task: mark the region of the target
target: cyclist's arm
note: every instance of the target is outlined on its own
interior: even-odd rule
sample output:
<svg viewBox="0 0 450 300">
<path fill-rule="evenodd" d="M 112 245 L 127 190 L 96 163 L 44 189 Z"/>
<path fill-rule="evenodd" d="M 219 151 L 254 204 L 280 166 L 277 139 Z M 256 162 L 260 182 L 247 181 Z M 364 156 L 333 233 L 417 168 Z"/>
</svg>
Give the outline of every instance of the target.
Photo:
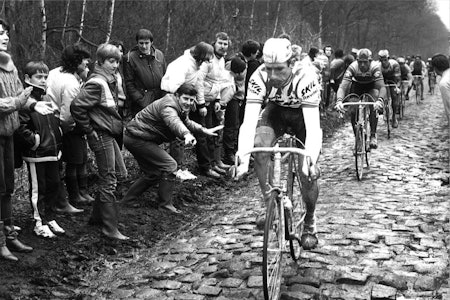
<svg viewBox="0 0 450 300">
<path fill-rule="evenodd" d="M 242 155 L 244 153 L 248 153 L 254 146 L 254 142 L 257 124 L 259 115 L 261 108 L 261 103 L 252 101 L 251 99 L 247 99 L 244 118 L 243 122 L 240 128 L 238 140 L 238 149 L 237 153 L 241 161 L 241 165 L 248 167 L 249 162 L 250 158 L 250 154 Z"/>
<path fill-rule="evenodd" d="M 344 98 L 346 94 L 346 92 L 350 86 L 351 85 L 351 81 L 344 78 L 338 89 L 337 93 L 337 97 L 335 98 L 339 101 L 340 100 L 342 101 Z"/>
<path fill-rule="evenodd" d="M 379 90 L 379 94 L 378 97 L 386 100 L 387 92 L 384 82 L 383 78 L 380 79 L 376 80 L 374 83 L 374 89 Z M 377 101 L 377 99 L 374 100 Z"/>
<path fill-rule="evenodd" d="M 320 126 L 320 116 L 319 107 L 313 106 L 303 105 L 302 108 L 304 119 L 305 129 L 306 133 L 305 146 L 305 150 L 309 152 L 313 163 L 317 163 L 322 145 L 322 130 Z"/>
</svg>

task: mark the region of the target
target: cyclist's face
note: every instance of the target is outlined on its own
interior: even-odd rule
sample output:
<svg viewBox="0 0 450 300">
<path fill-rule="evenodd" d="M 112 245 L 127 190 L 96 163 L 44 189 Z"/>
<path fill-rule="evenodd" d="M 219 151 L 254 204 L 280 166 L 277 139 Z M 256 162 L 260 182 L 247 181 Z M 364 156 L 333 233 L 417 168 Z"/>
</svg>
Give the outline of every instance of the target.
<svg viewBox="0 0 450 300">
<path fill-rule="evenodd" d="M 360 70 L 360 71 L 365 72 L 367 72 L 369 70 L 370 62 L 369 60 L 358 60 L 358 66 Z"/>
<path fill-rule="evenodd" d="M 386 68 L 389 66 L 389 59 L 387 58 L 380 58 L 380 61 L 383 67 Z"/>
<path fill-rule="evenodd" d="M 265 68 L 268 75 L 268 77 L 270 84 L 276 88 L 282 87 L 287 81 L 291 75 L 292 73 L 292 69 L 287 62 L 283 62 L 285 63 L 265 63 Z"/>
</svg>

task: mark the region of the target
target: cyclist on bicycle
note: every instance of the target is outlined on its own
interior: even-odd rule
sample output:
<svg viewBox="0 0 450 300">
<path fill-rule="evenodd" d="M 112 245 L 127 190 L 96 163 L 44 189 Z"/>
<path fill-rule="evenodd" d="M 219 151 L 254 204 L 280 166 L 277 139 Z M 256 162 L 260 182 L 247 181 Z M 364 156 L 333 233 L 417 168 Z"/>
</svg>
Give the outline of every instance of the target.
<svg viewBox="0 0 450 300">
<path fill-rule="evenodd" d="M 354 93 L 361 96 L 364 93 L 369 93 L 376 101 L 375 105 L 370 108 L 370 112 L 369 121 L 371 129 L 370 148 L 375 149 L 377 148 L 377 137 L 376 133 L 378 121 L 377 112 L 375 111 L 383 108 L 384 99 L 386 96 L 386 90 L 380 66 L 380 64 L 372 60 L 372 54 L 370 50 L 365 48 L 359 50 L 356 56 L 356 60 L 348 67 L 345 73 L 344 78 L 337 92 L 337 98 L 336 109 L 341 112 L 345 112 L 343 104 L 343 100 L 346 95 L 350 93 Z M 355 133 L 356 115 L 355 111 L 351 110 L 351 122 L 354 134 Z"/>
<path fill-rule="evenodd" d="M 317 162 L 320 154 L 322 142 L 322 131 L 320 125 L 319 105 L 321 100 L 321 89 L 317 73 L 313 65 L 300 62 L 291 63 L 293 55 L 290 40 L 277 38 L 269 38 L 264 45 L 263 52 L 264 64 L 253 73 L 250 79 L 247 92 L 247 102 L 243 124 L 240 129 L 237 155 L 240 161 L 235 174 L 237 180 L 248 172 L 250 155 L 243 155 L 254 147 L 270 147 L 277 138 L 287 132 L 289 127 L 304 144 L 305 149 L 311 154 L 311 161 L 305 158 L 299 162 L 301 170 L 300 178 L 302 186 L 302 196 L 306 206 L 306 217 L 301 241 L 303 249 L 311 249 L 316 247 L 318 242 L 316 226 L 315 209 L 318 196 L 318 185 L 317 180 L 320 174 Z M 264 200 L 267 200 L 269 188 L 266 183 L 270 154 L 266 153 L 254 154 L 255 170 L 259 180 L 260 187 L 264 195 Z M 258 226 L 262 225 L 264 218 L 260 216 L 256 222 Z M 263 110 L 261 112 L 262 104 L 266 104 Z"/>
<path fill-rule="evenodd" d="M 380 50 L 378 53 L 379 58 L 381 67 L 381 69 L 385 84 L 393 83 L 397 86 L 393 87 L 389 87 L 389 92 L 391 97 L 392 115 L 392 127 L 397 129 L 398 125 L 398 121 L 395 114 L 399 113 L 399 105 L 398 94 L 400 93 L 401 75 L 400 67 L 397 61 L 389 58 L 389 54 L 388 50 Z"/>
<path fill-rule="evenodd" d="M 432 58 L 428 58 L 426 65 L 427 65 L 428 82 L 429 90 L 429 94 L 432 94 L 432 89 L 431 91 L 432 86 L 434 86 L 436 82 L 436 74 L 434 70 L 434 68 L 432 64 Z"/>
<path fill-rule="evenodd" d="M 424 100 L 423 93 L 423 79 L 426 74 L 426 65 L 421 59 L 421 57 L 418 53 L 418 56 L 417 54 L 412 62 L 411 61 L 410 67 L 412 71 L 412 75 L 415 76 L 422 76 L 421 80 L 420 78 L 421 94 L 421 100 Z M 409 95 L 410 88 L 409 90 L 408 88 L 407 95 Z"/>
<path fill-rule="evenodd" d="M 411 70 L 407 64 L 406 65 L 406 60 L 404 57 L 400 56 L 397 60 L 399 64 L 400 68 L 401 78 L 402 81 L 408 81 L 408 85 L 407 90 L 411 89 L 413 78 L 411 71 Z M 409 100 L 408 94 L 406 94 L 405 99 L 405 100 Z"/>
</svg>

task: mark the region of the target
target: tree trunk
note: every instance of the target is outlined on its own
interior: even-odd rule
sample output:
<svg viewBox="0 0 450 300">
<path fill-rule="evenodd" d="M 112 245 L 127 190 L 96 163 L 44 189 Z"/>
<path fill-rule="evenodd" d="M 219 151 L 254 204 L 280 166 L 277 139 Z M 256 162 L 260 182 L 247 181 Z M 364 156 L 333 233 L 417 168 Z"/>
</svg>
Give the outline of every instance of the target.
<svg viewBox="0 0 450 300">
<path fill-rule="evenodd" d="M 80 22 L 79 33 L 78 42 L 80 42 L 82 37 L 84 26 L 85 11 L 86 7 L 87 0 L 83 0 L 81 16 Z"/>
<path fill-rule="evenodd" d="M 61 43 L 64 48 L 66 44 L 65 37 L 66 29 L 68 21 L 70 10 L 70 4 L 71 0 L 67 0 L 65 14 L 64 18 L 64 22 L 61 35 Z"/>
<path fill-rule="evenodd" d="M 276 17 L 275 20 L 274 28 L 273 32 L 272 37 L 275 37 L 276 32 L 279 20 L 280 9 L 281 7 L 281 2 L 278 2 L 277 11 Z"/>
<path fill-rule="evenodd" d="M 46 47 L 47 42 L 46 37 L 47 24 L 45 6 L 45 0 L 41 0 L 40 3 L 41 23 L 41 33 L 40 52 L 40 59 L 43 60 L 45 59 Z"/>
<path fill-rule="evenodd" d="M 110 39 L 113 25 L 114 16 L 114 12 L 115 0 L 111 0 L 111 3 L 109 11 L 109 16 L 107 26 L 106 41 L 104 42 L 108 43 Z"/>
<path fill-rule="evenodd" d="M 255 3 L 255 1 L 257 0 L 253 0 L 252 5 L 250 17 L 250 25 L 249 30 L 251 34 L 253 30 L 254 15 Z"/>
<path fill-rule="evenodd" d="M 170 0 L 168 0 L 167 5 L 167 22 L 166 39 L 166 44 L 165 53 L 168 53 L 169 47 L 170 38 L 171 30 L 171 18 L 172 10 L 170 4 Z"/>
</svg>

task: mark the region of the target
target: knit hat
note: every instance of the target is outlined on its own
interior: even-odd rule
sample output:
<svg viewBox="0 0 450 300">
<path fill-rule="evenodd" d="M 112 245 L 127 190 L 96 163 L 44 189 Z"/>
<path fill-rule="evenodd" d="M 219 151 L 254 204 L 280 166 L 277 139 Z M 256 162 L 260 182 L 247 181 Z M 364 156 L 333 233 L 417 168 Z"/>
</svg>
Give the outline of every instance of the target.
<svg viewBox="0 0 450 300">
<path fill-rule="evenodd" d="M 231 71 L 237 74 L 241 73 L 242 72 L 246 69 L 247 65 L 246 64 L 242 59 L 238 57 L 234 57 L 231 61 L 231 63 L 230 67 Z"/>
</svg>

